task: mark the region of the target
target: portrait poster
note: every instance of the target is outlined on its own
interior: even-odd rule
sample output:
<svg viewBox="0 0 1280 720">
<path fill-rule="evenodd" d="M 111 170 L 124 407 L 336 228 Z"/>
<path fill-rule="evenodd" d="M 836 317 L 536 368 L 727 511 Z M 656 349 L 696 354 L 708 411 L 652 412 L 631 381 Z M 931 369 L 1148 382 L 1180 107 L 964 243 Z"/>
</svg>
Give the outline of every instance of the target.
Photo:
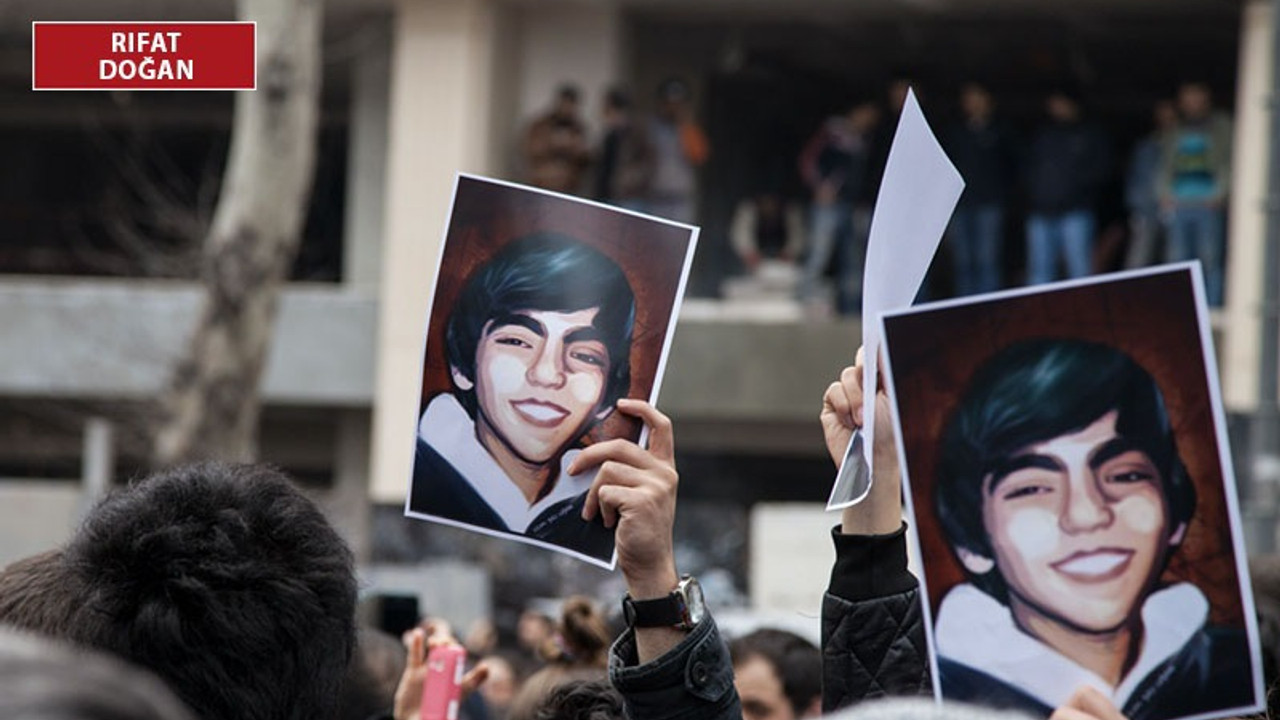
<svg viewBox="0 0 1280 720">
<path fill-rule="evenodd" d="M 894 407 L 906 501 L 920 548 L 926 629 L 937 697 L 1018 709 L 1046 718 L 1082 685 L 1092 685 L 1132 719 L 1214 718 L 1248 714 L 1263 708 L 1258 636 L 1200 264 L 1185 263 L 924 305 L 883 315 L 887 386 Z"/>
<path fill-rule="evenodd" d="M 561 552 L 609 569 L 615 564 L 613 529 L 605 528 L 599 515 L 587 522 L 580 516 L 595 470 L 569 475 L 566 470 L 583 447 L 617 437 L 644 443 L 644 426 L 613 408 L 620 397 L 656 401 L 697 238 L 697 228 L 533 188 L 464 174 L 457 177 L 426 326 L 412 476 L 405 511 L 406 516 L 460 527 Z"/>
</svg>

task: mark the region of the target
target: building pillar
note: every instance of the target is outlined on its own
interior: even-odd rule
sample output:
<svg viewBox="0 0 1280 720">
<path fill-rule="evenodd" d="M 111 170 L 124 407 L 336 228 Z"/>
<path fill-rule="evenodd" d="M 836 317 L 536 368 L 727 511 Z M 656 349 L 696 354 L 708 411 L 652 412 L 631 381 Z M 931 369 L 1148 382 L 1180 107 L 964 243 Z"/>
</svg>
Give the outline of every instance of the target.
<svg viewBox="0 0 1280 720">
<path fill-rule="evenodd" d="M 337 425 L 337 440 L 333 458 L 334 476 L 333 486 L 324 501 L 329 517 L 351 548 L 357 563 L 362 566 L 369 562 L 371 555 L 371 511 L 369 499 L 370 443 L 370 415 L 364 410 L 348 409 L 340 412 Z"/>
<path fill-rule="evenodd" d="M 492 167 L 492 108 L 497 20 L 491 0 L 400 0 L 397 6 L 390 74 L 389 125 L 379 322 L 379 352 L 375 394 L 372 496 L 376 502 L 403 503 L 408 485 L 419 404 L 419 386 L 427 311 L 456 172 L 486 173 Z"/>
<path fill-rule="evenodd" d="M 361 36 L 360 49 L 352 67 L 346 204 L 342 280 L 348 288 L 374 293 L 378 285 L 382 260 L 384 193 L 387 170 L 388 118 L 391 57 L 391 24 L 380 18 L 364 29 Z"/>
<path fill-rule="evenodd" d="M 1267 210 L 1267 164 L 1270 157 L 1270 123 L 1274 37 L 1272 23 L 1273 3 L 1269 0 L 1248 0 L 1242 11 L 1233 148 L 1227 267 L 1224 341 L 1219 356 L 1224 405 L 1230 412 L 1252 412 L 1257 404 L 1260 349 L 1258 331 L 1262 297 L 1262 266 L 1265 250 Z"/>
<path fill-rule="evenodd" d="M 81 510 L 82 514 L 92 507 L 109 492 L 114 474 L 115 456 L 114 426 L 110 420 L 100 417 L 91 417 L 86 421 L 83 444 L 82 489 Z"/>
</svg>

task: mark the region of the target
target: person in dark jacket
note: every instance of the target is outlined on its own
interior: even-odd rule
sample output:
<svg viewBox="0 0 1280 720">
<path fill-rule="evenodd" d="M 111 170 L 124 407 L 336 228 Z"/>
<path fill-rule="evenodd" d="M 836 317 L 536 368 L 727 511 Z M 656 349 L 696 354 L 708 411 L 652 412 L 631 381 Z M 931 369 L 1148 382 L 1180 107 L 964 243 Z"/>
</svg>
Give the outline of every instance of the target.
<svg viewBox="0 0 1280 720">
<path fill-rule="evenodd" d="M 648 208 L 644 201 L 655 170 L 655 158 L 644 126 L 635 118 L 630 97 L 621 90 L 614 88 L 607 93 L 602 112 L 602 122 L 605 131 L 599 147 L 595 181 L 595 200 L 640 212 L 647 212 Z"/>
<path fill-rule="evenodd" d="M 1039 129 L 1030 146 L 1025 167 L 1029 214 L 1027 220 L 1027 283 L 1031 285 L 1049 282 L 1059 277 L 1057 271 L 1059 260 L 1065 262 L 1068 278 L 1078 278 L 1090 274 L 1096 221 L 1094 207 L 1099 189 L 1108 173 L 1109 153 L 1106 138 L 1098 127 L 1083 118 L 1078 98 L 1066 91 L 1058 90 L 1049 95 L 1045 103 L 1050 121 Z"/>
<path fill-rule="evenodd" d="M 949 244 L 954 266 L 954 281 L 956 296 L 995 291 L 1001 287 L 1005 206 L 1015 170 L 1015 150 L 1010 128 L 995 115 L 995 106 L 989 91 L 979 83 L 968 83 L 960 89 L 960 104 L 964 117 L 944 136 L 947 153 L 965 181 L 965 187 L 949 226 Z"/>
<path fill-rule="evenodd" d="M 880 122 L 880 107 L 872 101 L 862 101 L 852 105 L 845 114 L 828 118 L 806 145 L 799 158 L 800 175 L 812 192 L 808 250 L 799 292 L 800 300 L 812 301 L 823 273 L 834 255 L 836 262 L 836 309 L 842 314 L 856 313 L 860 307 L 863 266 L 870 223 L 870 205 L 863 202 L 866 184 L 872 180 L 869 171 L 877 128 Z"/>
<path fill-rule="evenodd" d="M 1206 594 L 1190 582 L 1162 583 L 1161 574 L 1181 545 L 1196 507 L 1196 488 L 1181 459 L 1163 395 L 1152 376 L 1126 354 L 1110 346 L 1077 340 L 1040 339 L 1014 344 L 995 355 L 976 374 L 943 427 L 935 504 L 942 529 L 969 581 L 950 589 L 940 604 L 934 631 L 942 691 L 946 698 L 1022 709 L 1045 716 L 1080 684 L 1100 689 L 1131 720 L 1150 720 L 1240 710 L 1254 701 L 1250 654 L 1244 628 L 1209 624 Z"/>
</svg>

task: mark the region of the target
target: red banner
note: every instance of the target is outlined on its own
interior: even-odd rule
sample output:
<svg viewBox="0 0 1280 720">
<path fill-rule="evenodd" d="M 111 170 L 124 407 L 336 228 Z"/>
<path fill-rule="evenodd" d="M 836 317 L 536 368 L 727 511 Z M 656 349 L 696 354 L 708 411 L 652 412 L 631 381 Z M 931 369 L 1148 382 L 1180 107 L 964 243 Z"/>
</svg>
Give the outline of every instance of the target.
<svg viewBox="0 0 1280 720">
<path fill-rule="evenodd" d="M 214 22 L 192 23 L 144 22 L 112 23 L 83 22 L 33 22 L 32 59 L 33 90 L 230 90 L 254 89 L 256 85 L 255 24 L 251 22 Z"/>
</svg>

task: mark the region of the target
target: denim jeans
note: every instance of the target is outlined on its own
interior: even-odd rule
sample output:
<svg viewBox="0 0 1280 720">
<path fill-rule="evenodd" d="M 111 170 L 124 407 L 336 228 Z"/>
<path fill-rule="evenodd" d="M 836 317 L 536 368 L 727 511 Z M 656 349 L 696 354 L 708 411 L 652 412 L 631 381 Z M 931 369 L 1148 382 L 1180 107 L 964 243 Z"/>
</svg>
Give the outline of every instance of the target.
<svg viewBox="0 0 1280 720">
<path fill-rule="evenodd" d="M 861 304 L 866 256 L 872 212 L 870 208 L 862 207 L 854 207 L 851 213 L 851 223 L 848 240 L 837 247 L 837 282 L 836 305 L 837 312 L 842 315 L 853 315 L 861 312 Z"/>
<path fill-rule="evenodd" d="M 1156 259 L 1158 246 L 1162 233 L 1162 221 L 1157 210 L 1142 209 L 1144 210 L 1131 210 L 1129 217 L 1130 238 L 1124 264 L 1125 269 L 1135 269 L 1150 266 Z"/>
<path fill-rule="evenodd" d="M 1095 221 L 1093 213 L 1087 210 L 1077 210 L 1057 215 L 1031 214 L 1027 220 L 1027 284 L 1032 285 L 1045 283 L 1058 279 L 1057 266 L 1059 258 L 1065 261 L 1068 278 L 1077 278 L 1087 276 L 1091 269 Z"/>
<path fill-rule="evenodd" d="M 844 203 L 820 204 L 815 203 L 810 210 L 807 255 L 799 291 L 801 300 L 810 300 L 816 292 L 823 274 L 838 246 L 846 244 L 852 236 L 852 206 Z M 841 277 L 840 267 L 837 267 L 837 278 Z"/>
<path fill-rule="evenodd" d="M 1003 243 L 1002 237 L 1004 216 L 1003 206 L 996 204 L 956 208 L 950 227 L 950 246 L 954 267 L 954 282 L 957 296 L 995 291 L 1001 288 L 1000 278 Z"/>
<path fill-rule="evenodd" d="M 1221 307 L 1224 297 L 1223 281 L 1224 229 L 1223 210 L 1200 205 L 1174 207 L 1169 220 L 1166 248 L 1166 263 L 1198 258 L 1202 265 L 1208 303 L 1214 307 Z"/>
</svg>

